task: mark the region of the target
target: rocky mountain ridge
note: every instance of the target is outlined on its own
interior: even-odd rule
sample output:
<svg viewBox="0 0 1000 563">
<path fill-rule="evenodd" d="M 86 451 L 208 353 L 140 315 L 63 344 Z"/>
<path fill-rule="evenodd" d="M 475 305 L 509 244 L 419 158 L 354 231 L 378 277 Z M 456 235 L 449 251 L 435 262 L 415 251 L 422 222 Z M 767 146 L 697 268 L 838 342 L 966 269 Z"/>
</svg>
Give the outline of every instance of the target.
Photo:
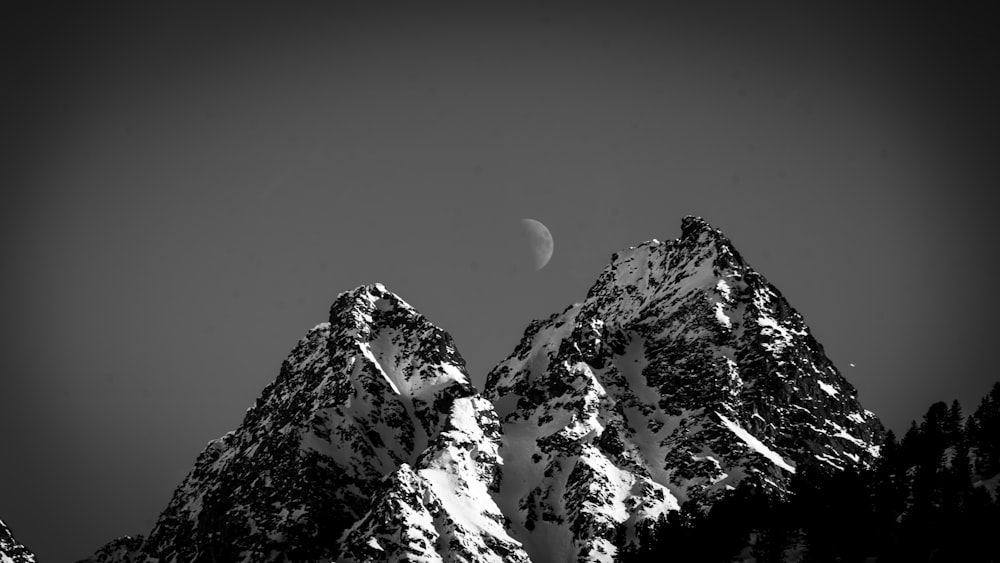
<svg viewBox="0 0 1000 563">
<path fill-rule="evenodd" d="M 279 376 L 263 392 L 238 429 L 208 444 L 148 536 L 127 550 L 113 549 L 95 554 L 93 561 L 274 561 L 390 560 L 420 551 L 432 555 L 442 546 L 472 561 L 519 560 L 519 545 L 504 531 L 503 518 L 488 492 L 498 474 L 499 427 L 490 405 L 474 389 L 450 337 L 378 283 L 341 294 L 331 308 L 329 321 L 312 328 L 283 363 Z"/>
<path fill-rule="evenodd" d="M 35 558 L 31 551 L 15 539 L 10 530 L 4 522 L 0 519 L 0 563 L 35 563 Z"/>
<path fill-rule="evenodd" d="M 497 498 L 534 560 L 552 560 L 571 552 L 575 561 L 613 561 L 620 526 L 652 519 L 689 501 L 705 506 L 745 479 L 783 495 L 797 466 L 821 464 L 836 469 L 870 464 L 878 454 L 882 430 L 877 418 L 858 404 L 855 390 L 835 369 L 800 317 L 775 288 L 745 262 L 727 238 L 700 218 L 686 217 L 678 241 L 651 241 L 616 254 L 584 301 L 529 327 L 515 352 L 489 374 L 484 395 L 494 403 L 504 428 L 504 444 L 500 452 L 508 469 Z"/>
<path fill-rule="evenodd" d="M 855 390 L 828 360 L 799 315 L 764 278 L 751 269 L 722 234 L 699 218 L 687 217 L 675 242 L 650 241 L 615 255 L 583 302 L 529 326 L 514 353 L 490 372 L 484 393 L 476 391 L 450 336 L 380 284 L 363 286 L 337 296 L 328 319 L 305 334 L 236 430 L 207 445 L 148 535 L 116 539 L 89 558 L 88 562 L 315 561 L 611 561 L 636 525 L 691 502 L 706 506 L 745 479 L 782 495 L 795 468 L 813 463 L 835 468 L 869 464 L 877 456 L 882 430 L 875 416 L 858 405 Z"/>
</svg>

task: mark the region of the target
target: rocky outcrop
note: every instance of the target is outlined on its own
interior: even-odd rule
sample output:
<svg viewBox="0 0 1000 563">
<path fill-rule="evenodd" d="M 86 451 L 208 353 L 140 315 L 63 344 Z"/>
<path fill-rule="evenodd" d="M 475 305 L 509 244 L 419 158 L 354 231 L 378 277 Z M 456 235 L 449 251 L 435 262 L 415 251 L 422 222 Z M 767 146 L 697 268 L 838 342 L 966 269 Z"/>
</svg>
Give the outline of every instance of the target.
<svg viewBox="0 0 1000 563">
<path fill-rule="evenodd" d="M 14 538 L 10 530 L 4 522 L 0 519 L 0 563 L 35 563 L 35 557 L 30 550 L 23 545 Z"/>
</svg>

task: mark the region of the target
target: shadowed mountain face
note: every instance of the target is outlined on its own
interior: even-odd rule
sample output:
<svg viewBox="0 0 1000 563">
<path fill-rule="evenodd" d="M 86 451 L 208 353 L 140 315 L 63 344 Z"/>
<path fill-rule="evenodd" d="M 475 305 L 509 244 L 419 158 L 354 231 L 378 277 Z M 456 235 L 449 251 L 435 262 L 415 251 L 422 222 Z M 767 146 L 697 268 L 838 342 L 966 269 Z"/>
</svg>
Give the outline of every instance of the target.
<svg viewBox="0 0 1000 563">
<path fill-rule="evenodd" d="M 515 352 L 491 371 L 482 396 L 473 388 L 452 338 L 378 283 L 341 294 L 334 303 L 327 322 L 314 327 L 298 344 L 237 429 L 207 446 L 148 536 L 116 539 L 91 557 L 89 561 L 492 561 L 613 561 L 619 531 L 692 501 L 706 507 L 738 483 L 747 480 L 782 495 L 795 468 L 816 463 L 832 468 L 868 465 L 876 455 L 882 426 L 857 403 L 855 391 L 832 365 L 799 316 L 770 284 L 744 262 L 727 239 L 700 219 L 685 218 L 681 239 L 665 243 L 652 241 L 616 254 L 584 301 L 529 327 Z"/>
</svg>

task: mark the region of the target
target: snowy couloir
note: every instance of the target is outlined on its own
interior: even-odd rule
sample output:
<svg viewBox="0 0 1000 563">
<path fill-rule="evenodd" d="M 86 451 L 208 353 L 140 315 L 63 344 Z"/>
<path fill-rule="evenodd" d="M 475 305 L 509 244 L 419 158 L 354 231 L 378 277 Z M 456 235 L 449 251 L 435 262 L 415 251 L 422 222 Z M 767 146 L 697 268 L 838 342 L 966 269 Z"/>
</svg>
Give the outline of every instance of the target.
<svg viewBox="0 0 1000 563">
<path fill-rule="evenodd" d="M 883 431 L 876 417 L 858 404 L 855 390 L 828 360 L 799 315 L 763 277 L 750 268 L 724 236 L 699 218 L 687 217 L 678 240 L 662 243 L 655 240 L 616 254 L 583 301 L 529 326 L 514 353 L 490 372 L 484 394 L 476 391 L 450 336 L 380 284 L 364 286 L 337 296 L 327 321 L 307 332 L 236 430 L 208 444 L 148 535 L 115 539 L 88 559 L 95 562 L 434 561 L 452 562 L 613 561 L 620 532 L 690 501 L 706 506 L 744 479 L 782 495 L 795 468 L 811 463 L 840 468 L 871 464 Z"/>
</svg>

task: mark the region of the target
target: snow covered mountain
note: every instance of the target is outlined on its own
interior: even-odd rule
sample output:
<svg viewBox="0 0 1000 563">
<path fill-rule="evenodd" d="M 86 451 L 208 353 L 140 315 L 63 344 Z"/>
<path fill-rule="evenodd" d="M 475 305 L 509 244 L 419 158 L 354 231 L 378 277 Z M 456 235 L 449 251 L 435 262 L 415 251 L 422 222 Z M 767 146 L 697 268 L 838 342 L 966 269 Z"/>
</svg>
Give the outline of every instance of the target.
<svg viewBox="0 0 1000 563">
<path fill-rule="evenodd" d="M 439 561 L 446 562 L 613 561 L 623 529 L 627 540 L 635 525 L 691 502 L 704 507 L 742 480 L 783 493 L 795 468 L 814 463 L 833 468 L 871 464 L 883 431 L 875 416 L 859 406 L 854 389 L 828 360 L 799 315 L 764 278 L 751 269 L 722 234 L 698 218 L 687 217 L 679 240 L 663 243 L 654 240 L 615 255 L 583 302 L 529 326 L 514 353 L 490 372 L 484 394 L 476 392 L 450 336 L 380 284 L 364 286 L 337 296 L 326 322 L 314 327 L 297 345 L 236 430 L 208 444 L 148 535 L 118 538 L 86 560 L 99 563 L 245 561 Z"/>
<path fill-rule="evenodd" d="M 455 561 L 528 561 L 525 553 L 505 531 L 502 515 L 489 493 L 499 474 L 499 424 L 490 404 L 476 394 L 450 336 L 432 324 L 401 299 L 376 283 L 340 295 L 331 308 L 329 320 L 310 330 L 284 362 L 278 378 L 265 389 L 238 429 L 208 444 L 145 540 L 121 539 L 94 555 L 91 561 L 253 561 L 331 561 L 337 558 L 348 561 L 442 560 Z"/>
<path fill-rule="evenodd" d="M 15 539 L 9 529 L 4 522 L 0 519 L 0 563 L 35 563 L 35 556 L 24 546 Z"/>
<path fill-rule="evenodd" d="M 726 237 L 698 217 L 684 218 L 680 239 L 664 243 L 654 240 L 616 254 L 583 301 L 528 327 L 516 351 L 489 374 L 484 395 L 494 403 L 504 429 L 500 454 L 506 462 L 497 501 L 534 561 L 613 561 L 617 530 L 692 501 L 705 506 L 724 491 L 747 479 L 783 494 L 790 476 L 801 464 L 823 464 L 833 468 L 870 464 L 878 453 L 882 430 L 876 416 L 859 406 L 855 390 L 829 361 L 801 318 L 775 288 L 745 262 Z"/>
</svg>

